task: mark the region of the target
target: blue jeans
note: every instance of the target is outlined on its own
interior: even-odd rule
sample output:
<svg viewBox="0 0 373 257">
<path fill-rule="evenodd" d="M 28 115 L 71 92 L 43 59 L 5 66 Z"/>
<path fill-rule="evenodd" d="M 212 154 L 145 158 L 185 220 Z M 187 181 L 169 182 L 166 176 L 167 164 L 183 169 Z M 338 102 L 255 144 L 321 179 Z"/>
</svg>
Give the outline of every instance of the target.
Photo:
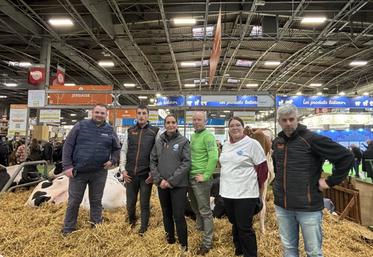
<svg viewBox="0 0 373 257">
<path fill-rule="evenodd" d="M 278 206 L 275 206 L 276 214 L 279 227 L 280 235 L 283 247 L 284 253 L 284 257 L 299 257 L 299 252 L 298 248 L 299 242 L 299 226 L 301 229 L 304 241 L 305 249 L 307 257 L 323 257 L 322 250 L 322 211 L 308 212 L 294 211 L 290 211 L 282 208 Z"/>
</svg>

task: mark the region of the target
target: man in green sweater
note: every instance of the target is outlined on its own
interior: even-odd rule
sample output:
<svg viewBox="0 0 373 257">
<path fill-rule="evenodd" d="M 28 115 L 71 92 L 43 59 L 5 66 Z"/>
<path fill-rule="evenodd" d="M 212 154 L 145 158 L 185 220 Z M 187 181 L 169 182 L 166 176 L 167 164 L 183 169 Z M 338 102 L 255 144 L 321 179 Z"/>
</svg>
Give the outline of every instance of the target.
<svg viewBox="0 0 373 257">
<path fill-rule="evenodd" d="M 210 208 L 210 192 L 212 184 L 212 175 L 216 167 L 218 159 L 218 151 L 216 141 L 214 135 L 209 132 L 205 127 L 206 123 L 206 116 L 204 112 L 195 112 L 193 116 L 193 125 L 195 132 L 191 137 L 191 157 L 192 161 L 189 184 L 189 195 L 191 202 L 192 209 L 196 213 L 197 221 L 197 229 L 204 232 L 203 241 L 196 253 L 199 255 L 204 255 L 208 253 L 212 246 L 213 230 L 213 219 L 212 212 Z"/>
</svg>

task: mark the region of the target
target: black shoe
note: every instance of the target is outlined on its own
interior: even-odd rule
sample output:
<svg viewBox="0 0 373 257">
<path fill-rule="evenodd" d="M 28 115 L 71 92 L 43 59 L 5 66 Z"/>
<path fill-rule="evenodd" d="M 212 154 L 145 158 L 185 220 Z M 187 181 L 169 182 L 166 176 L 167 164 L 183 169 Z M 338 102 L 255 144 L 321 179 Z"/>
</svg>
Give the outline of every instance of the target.
<svg viewBox="0 0 373 257">
<path fill-rule="evenodd" d="M 69 236 L 73 231 L 64 231 L 62 228 L 61 233 L 63 237 L 65 237 Z"/>
<path fill-rule="evenodd" d="M 139 235 L 141 236 L 145 235 L 143 234 L 148 230 L 145 228 L 140 228 L 138 232 Z"/>
<path fill-rule="evenodd" d="M 207 254 L 210 250 L 210 248 L 208 248 L 203 245 L 197 250 L 196 254 L 198 255 L 202 255 L 203 256 Z"/>
<path fill-rule="evenodd" d="M 167 236 L 166 239 L 168 244 L 174 244 L 176 241 L 175 237 L 171 237 Z"/>
</svg>

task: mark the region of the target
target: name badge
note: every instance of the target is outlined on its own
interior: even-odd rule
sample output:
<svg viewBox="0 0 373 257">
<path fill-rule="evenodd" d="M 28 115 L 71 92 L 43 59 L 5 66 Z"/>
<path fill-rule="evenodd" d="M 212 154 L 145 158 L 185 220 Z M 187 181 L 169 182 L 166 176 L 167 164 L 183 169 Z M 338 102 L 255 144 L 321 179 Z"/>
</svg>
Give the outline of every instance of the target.
<svg viewBox="0 0 373 257">
<path fill-rule="evenodd" d="M 110 135 L 103 133 L 102 132 L 101 136 L 105 136 L 108 137 Z"/>
</svg>

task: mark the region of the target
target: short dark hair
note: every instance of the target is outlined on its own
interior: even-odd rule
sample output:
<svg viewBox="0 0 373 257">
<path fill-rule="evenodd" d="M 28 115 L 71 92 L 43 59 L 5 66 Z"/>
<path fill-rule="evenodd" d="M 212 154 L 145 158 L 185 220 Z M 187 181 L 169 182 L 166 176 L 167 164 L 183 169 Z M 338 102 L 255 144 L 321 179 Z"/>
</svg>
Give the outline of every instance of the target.
<svg viewBox="0 0 373 257">
<path fill-rule="evenodd" d="M 149 109 L 147 105 L 143 104 L 139 104 L 137 107 L 137 109 L 146 109 L 148 114 L 149 114 Z"/>
<path fill-rule="evenodd" d="M 228 127 L 232 121 L 235 120 L 239 121 L 244 129 L 244 124 L 243 120 L 239 117 L 237 116 L 233 116 L 228 122 Z"/>
<path fill-rule="evenodd" d="M 175 114 L 169 114 L 165 117 L 164 122 L 165 125 L 166 123 L 167 118 L 172 117 L 174 117 L 176 121 L 177 124 L 178 122 L 177 118 Z"/>
<path fill-rule="evenodd" d="M 105 108 L 107 111 L 108 109 L 107 105 L 100 103 L 98 103 L 94 105 L 96 106 L 93 107 L 93 109 L 97 107 L 97 106 Z"/>
</svg>

